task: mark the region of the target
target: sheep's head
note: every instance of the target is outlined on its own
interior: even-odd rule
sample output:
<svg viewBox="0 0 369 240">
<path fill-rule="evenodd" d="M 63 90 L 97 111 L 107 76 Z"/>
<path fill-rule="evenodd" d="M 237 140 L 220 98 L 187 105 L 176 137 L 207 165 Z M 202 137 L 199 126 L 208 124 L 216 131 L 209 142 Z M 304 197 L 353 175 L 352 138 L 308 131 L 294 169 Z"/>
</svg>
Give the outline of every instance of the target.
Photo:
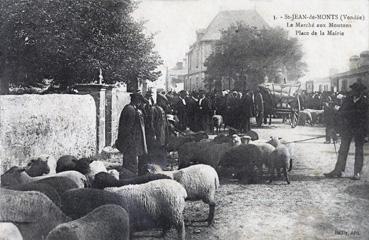
<svg viewBox="0 0 369 240">
<path fill-rule="evenodd" d="M 15 166 L 12 167 L 2 175 L 1 176 L 1 186 L 11 186 L 20 184 L 25 183 L 22 181 L 23 177 L 23 173 L 25 169 Z"/>
<path fill-rule="evenodd" d="M 39 157 L 30 160 L 25 168 L 26 173 L 30 176 L 33 177 L 40 176 L 44 174 L 48 174 L 50 172 L 50 168 L 48 164 L 48 160 L 41 157 Z"/>
<path fill-rule="evenodd" d="M 75 166 L 75 170 L 85 175 L 89 173 L 91 169 L 90 168 L 90 163 L 94 160 L 90 158 L 82 158 L 77 161 Z"/>
<path fill-rule="evenodd" d="M 272 146 L 276 147 L 281 144 L 280 140 L 283 138 L 275 137 L 271 136 L 270 138 L 271 138 L 267 143 L 271 144 Z"/>
<path fill-rule="evenodd" d="M 147 164 L 146 167 L 147 172 L 151 174 L 154 174 L 162 172 L 162 170 L 160 166 L 155 164 Z"/>
<path fill-rule="evenodd" d="M 233 134 L 232 137 L 232 144 L 235 146 L 237 146 L 241 144 L 241 139 L 237 134 Z"/>
<path fill-rule="evenodd" d="M 251 139 L 251 137 L 247 135 L 243 136 L 242 135 L 241 140 L 242 144 L 249 144 L 249 143 Z"/>
<path fill-rule="evenodd" d="M 93 181 L 92 186 L 94 188 L 102 189 L 108 186 L 115 186 L 117 179 L 113 176 L 108 173 L 104 172 L 99 172 L 101 173 L 96 174 Z"/>
</svg>

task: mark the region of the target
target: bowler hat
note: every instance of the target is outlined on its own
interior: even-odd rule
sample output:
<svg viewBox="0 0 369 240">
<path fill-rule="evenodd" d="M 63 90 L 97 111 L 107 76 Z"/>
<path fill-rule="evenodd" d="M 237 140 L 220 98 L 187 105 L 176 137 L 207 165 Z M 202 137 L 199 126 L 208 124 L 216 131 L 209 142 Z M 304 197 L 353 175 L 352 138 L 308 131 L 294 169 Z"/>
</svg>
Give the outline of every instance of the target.
<svg viewBox="0 0 369 240">
<path fill-rule="evenodd" d="M 137 90 L 133 91 L 130 95 L 131 98 L 137 97 L 135 98 L 139 97 L 138 98 L 142 97 L 141 91 L 140 90 Z"/>
<path fill-rule="evenodd" d="M 157 94 L 157 99 L 160 99 L 166 102 L 168 102 L 168 100 L 166 96 L 160 93 Z"/>
</svg>

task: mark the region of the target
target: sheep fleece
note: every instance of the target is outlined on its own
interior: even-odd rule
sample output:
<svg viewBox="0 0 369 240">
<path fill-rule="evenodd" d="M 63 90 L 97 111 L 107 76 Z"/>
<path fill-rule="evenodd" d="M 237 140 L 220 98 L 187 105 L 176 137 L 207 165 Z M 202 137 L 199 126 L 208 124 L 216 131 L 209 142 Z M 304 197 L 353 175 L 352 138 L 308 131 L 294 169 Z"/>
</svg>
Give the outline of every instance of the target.
<svg viewBox="0 0 369 240">
<path fill-rule="evenodd" d="M 129 219 L 127 211 L 118 205 L 109 204 L 97 208 L 85 216 L 79 219 L 59 225 L 49 233 L 46 239 L 49 240 L 129 240 Z"/>
<path fill-rule="evenodd" d="M 145 228 L 152 226 L 157 226 L 157 224 L 164 216 L 172 224 L 176 226 L 180 225 L 183 220 L 183 212 L 185 205 L 185 200 L 187 197 L 186 191 L 182 185 L 173 180 L 162 179 L 150 182 L 144 184 L 123 186 L 124 187 L 113 187 L 105 188 L 106 191 L 117 193 L 122 196 L 125 203 L 126 208 L 129 212 L 130 218 L 130 222 L 140 230 L 139 226 L 143 226 Z"/>
</svg>

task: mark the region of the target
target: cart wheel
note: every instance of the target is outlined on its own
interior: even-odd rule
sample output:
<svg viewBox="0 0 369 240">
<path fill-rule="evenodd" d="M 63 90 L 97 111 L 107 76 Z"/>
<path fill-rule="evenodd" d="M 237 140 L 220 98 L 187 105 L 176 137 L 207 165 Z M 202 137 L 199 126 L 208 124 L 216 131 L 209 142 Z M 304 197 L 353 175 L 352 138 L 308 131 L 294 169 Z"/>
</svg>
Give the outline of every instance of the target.
<svg viewBox="0 0 369 240">
<path fill-rule="evenodd" d="M 299 99 L 299 98 L 298 94 L 296 97 L 296 101 L 291 104 L 292 105 L 291 110 L 290 116 L 291 122 L 291 127 L 294 128 L 296 127 L 299 119 L 299 115 L 301 107 Z"/>
<path fill-rule="evenodd" d="M 299 117 L 299 112 L 297 111 L 292 111 L 290 114 L 290 119 L 291 127 L 294 128 L 298 125 L 297 124 Z"/>
</svg>

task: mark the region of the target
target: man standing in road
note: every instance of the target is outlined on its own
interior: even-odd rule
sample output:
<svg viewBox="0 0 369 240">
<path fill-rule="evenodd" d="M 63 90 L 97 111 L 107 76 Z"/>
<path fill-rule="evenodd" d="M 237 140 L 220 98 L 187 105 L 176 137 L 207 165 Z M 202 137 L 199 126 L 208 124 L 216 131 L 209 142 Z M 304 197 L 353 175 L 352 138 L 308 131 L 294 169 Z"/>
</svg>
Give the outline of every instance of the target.
<svg viewBox="0 0 369 240">
<path fill-rule="evenodd" d="M 121 113 L 119 122 L 118 137 L 115 143 L 115 145 L 122 154 L 123 152 L 123 168 L 127 169 L 136 174 L 143 174 L 143 163 L 141 160 L 142 156 L 147 155 L 147 147 L 146 143 L 145 130 L 144 117 L 142 112 L 139 108 L 143 101 L 143 96 L 138 92 L 130 94 L 131 102 L 124 107 Z"/>
<path fill-rule="evenodd" d="M 363 147 L 367 133 L 368 125 L 368 99 L 364 94 L 366 87 L 358 81 L 349 87 L 353 90 L 351 90 L 348 97 L 345 98 L 341 107 L 338 112 L 341 122 L 341 128 L 340 132 L 341 138 L 341 143 L 335 168 L 331 172 L 324 174 L 327 177 L 341 177 L 345 169 L 347 157 L 352 139 L 355 141 L 355 159 L 353 180 L 359 180 L 361 171 L 363 166 Z"/>
</svg>

